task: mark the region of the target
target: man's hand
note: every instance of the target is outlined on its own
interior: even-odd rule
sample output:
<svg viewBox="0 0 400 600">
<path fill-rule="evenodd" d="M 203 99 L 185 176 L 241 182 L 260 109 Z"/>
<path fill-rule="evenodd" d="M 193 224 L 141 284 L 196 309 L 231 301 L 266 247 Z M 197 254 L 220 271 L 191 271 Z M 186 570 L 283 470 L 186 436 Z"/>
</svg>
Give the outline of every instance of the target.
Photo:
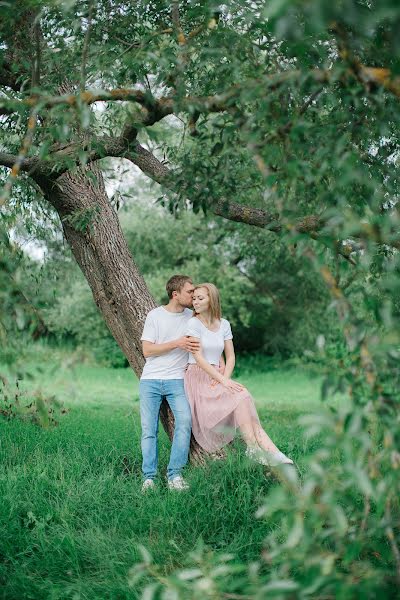
<svg viewBox="0 0 400 600">
<path fill-rule="evenodd" d="M 191 353 L 194 353 L 200 351 L 200 343 L 199 339 L 193 337 L 187 336 L 182 336 L 182 337 L 178 339 L 176 343 L 176 347 Z"/>
<path fill-rule="evenodd" d="M 200 351 L 200 343 L 199 339 L 187 336 L 182 336 L 181 338 L 160 344 L 153 343 L 146 340 L 142 341 L 143 353 L 145 358 L 160 356 L 168 353 L 177 348 L 184 350 L 184 351 L 194 353 Z"/>
</svg>

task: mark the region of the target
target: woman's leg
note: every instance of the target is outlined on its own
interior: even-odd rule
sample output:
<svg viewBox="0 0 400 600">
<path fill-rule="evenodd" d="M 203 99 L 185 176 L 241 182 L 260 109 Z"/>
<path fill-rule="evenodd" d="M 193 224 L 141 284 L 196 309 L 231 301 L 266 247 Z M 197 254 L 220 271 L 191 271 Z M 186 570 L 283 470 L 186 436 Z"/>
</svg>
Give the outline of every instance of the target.
<svg viewBox="0 0 400 600">
<path fill-rule="evenodd" d="M 250 403 L 247 399 L 244 399 L 236 408 L 234 412 L 236 422 L 241 432 L 243 438 L 246 444 L 253 447 L 258 446 L 267 451 L 274 452 L 278 452 L 279 450 L 263 429 L 252 413 L 252 407 Z"/>
<path fill-rule="evenodd" d="M 254 430 L 252 423 L 243 423 L 238 426 L 241 433 L 242 437 L 245 442 L 247 446 L 253 447 L 257 447 L 258 443 L 255 435 Z"/>
<path fill-rule="evenodd" d="M 293 465 L 293 461 L 282 453 L 275 445 L 261 426 L 258 417 L 256 409 L 252 400 L 251 396 L 245 396 L 234 410 L 235 424 L 240 430 L 247 447 L 246 453 L 249 457 L 266 466 L 273 467 L 284 464 L 289 464 Z"/>
<path fill-rule="evenodd" d="M 275 445 L 262 427 L 258 423 L 254 423 L 255 436 L 260 447 L 267 451 L 274 452 L 278 452 L 279 450 L 276 445 Z"/>
</svg>

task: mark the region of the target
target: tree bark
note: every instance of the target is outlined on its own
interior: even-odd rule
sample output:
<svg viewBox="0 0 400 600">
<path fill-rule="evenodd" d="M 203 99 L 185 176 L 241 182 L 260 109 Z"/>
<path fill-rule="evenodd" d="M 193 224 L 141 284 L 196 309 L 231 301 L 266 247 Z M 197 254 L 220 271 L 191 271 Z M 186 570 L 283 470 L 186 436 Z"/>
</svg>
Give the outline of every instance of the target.
<svg viewBox="0 0 400 600">
<path fill-rule="evenodd" d="M 144 363 L 141 347 L 140 338 L 145 317 L 148 311 L 155 307 L 155 303 L 132 257 L 122 232 L 117 215 L 107 197 L 101 172 L 97 166 L 93 166 L 79 169 L 74 173 L 66 172 L 53 183 L 43 189 L 46 199 L 52 204 L 59 214 L 66 239 L 92 291 L 94 300 L 103 316 L 108 327 L 137 375 L 140 376 Z"/>
</svg>

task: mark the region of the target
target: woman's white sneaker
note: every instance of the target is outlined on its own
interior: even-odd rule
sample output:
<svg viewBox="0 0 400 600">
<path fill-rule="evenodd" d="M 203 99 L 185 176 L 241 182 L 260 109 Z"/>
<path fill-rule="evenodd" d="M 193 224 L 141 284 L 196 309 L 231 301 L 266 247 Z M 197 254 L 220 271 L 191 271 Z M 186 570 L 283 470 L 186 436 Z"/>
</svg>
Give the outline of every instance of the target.
<svg viewBox="0 0 400 600">
<path fill-rule="evenodd" d="M 267 451 L 265 453 L 270 466 L 276 466 L 284 464 L 294 465 L 293 460 L 292 460 L 280 451 L 276 452 L 271 452 Z"/>
<path fill-rule="evenodd" d="M 293 465 L 293 461 L 285 455 L 280 451 L 274 452 L 265 450 L 261 448 L 248 446 L 246 450 L 246 456 L 251 459 L 265 466 L 274 467 L 282 464 L 286 464 Z"/>
<path fill-rule="evenodd" d="M 189 486 L 185 480 L 179 475 L 167 481 L 169 482 L 168 483 L 168 488 L 171 490 L 183 491 L 189 489 Z"/>
</svg>

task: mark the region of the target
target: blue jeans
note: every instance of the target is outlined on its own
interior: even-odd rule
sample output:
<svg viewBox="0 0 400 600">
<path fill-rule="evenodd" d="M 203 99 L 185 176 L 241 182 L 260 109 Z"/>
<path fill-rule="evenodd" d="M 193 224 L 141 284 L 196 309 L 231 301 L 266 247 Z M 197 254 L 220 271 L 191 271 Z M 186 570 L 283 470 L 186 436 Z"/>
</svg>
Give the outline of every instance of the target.
<svg viewBox="0 0 400 600">
<path fill-rule="evenodd" d="M 167 469 L 167 476 L 169 480 L 178 475 L 187 462 L 191 435 L 191 411 L 186 397 L 183 379 L 160 380 L 152 379 L 140 380 L 139 392 L 140 396 L 140 407 L 142 434 L 141 438 L 142 458 L 143 456 L 142 469 L 145 479 L 153 479 L 157 473 L 158 455 L 158 448 L 157 439 L 159 420 L 159 413 L 163 396 L 166 399 L 174 415 L 175 423 L 170 459 Z"/>
</svg>

